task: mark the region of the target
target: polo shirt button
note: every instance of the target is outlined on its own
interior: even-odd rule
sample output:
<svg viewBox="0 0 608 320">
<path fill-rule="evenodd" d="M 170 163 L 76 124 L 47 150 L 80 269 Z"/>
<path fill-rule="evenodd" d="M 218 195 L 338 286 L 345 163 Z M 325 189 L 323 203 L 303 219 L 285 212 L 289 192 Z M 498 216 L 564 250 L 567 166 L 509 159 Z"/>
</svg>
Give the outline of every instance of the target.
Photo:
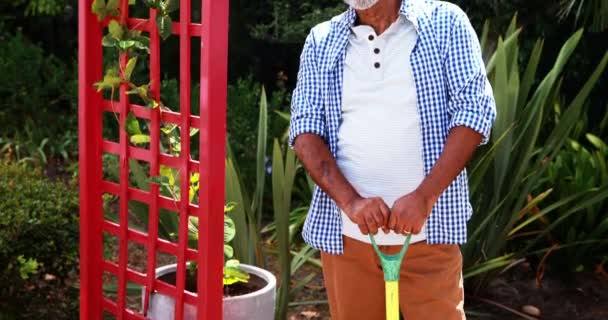
<svg viewBox="0 0 608 320">
<path fill-rule="evenodd" d="M 380 49 L 379 48 L 375 48 L 374 51 L 375 54 L 379 54 L 380 53 Z"/>
<path fill-rule="evenodd" d="M 374 66 L 376 69 L 380 68 L 380 63 L 378 62 L 377 61 L 374 65 Z"/>
<path fill-rule="evenodd" d="M 375 40 L 374 39 L 374 36 L 373 35 L 369 35 L 368 39 L 371 41 Z"/>
</svg>

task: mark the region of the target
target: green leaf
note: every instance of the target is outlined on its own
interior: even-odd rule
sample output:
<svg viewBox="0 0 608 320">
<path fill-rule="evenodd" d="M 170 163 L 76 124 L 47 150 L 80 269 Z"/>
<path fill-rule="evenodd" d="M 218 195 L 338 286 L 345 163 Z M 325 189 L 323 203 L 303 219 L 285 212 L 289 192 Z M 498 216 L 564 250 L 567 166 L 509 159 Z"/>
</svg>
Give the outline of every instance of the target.
<svg viewBox="0 0 608 320">
<path fill-rule="evenodd" d="M 132 40 L 122 40 L 118 42 L 118 47 L 123 51 L 125 51 L 131 48 L 136 46 L 136 41 Z"/>
<path fill-rule="evenodd" d="M 226 259 L 232 258 L 234 254 L 234 250 L 233 249 L 230 245 L 224 244 L 224 255 Z"/>
<path fill-rule="evenodd" d="M 116 47 L 118 44 L 118 40 L 114 39 L 109 33 L 102 38 L 102 46 L 107 47 Z"/>
<path fill-rule="evenodd" d="M 92 3 L 91 8 L 92 12 L 98 16 L 98 20 L 100 21 L 104 19 L 106 15 L 106 5 L 105 0 L 94 0 Z"/>
<path fill-rule="evenodd" d="M 166 166 L 161 166 L 160 169 L 160 174 L 163 176 L 168 178 L 168 184 L 172 186 L 174 186 L 176 183 L 175 173 L 173 168 Z"/>
<path fill-rule="evenodd" d="M 236 234 L 236 227 L 234 222 L 230 216 L 226 215 L 224 217 L 224 243 L 227 243 L 233 240 Z"/>
<path fill-rule="evenodd" d="M 483 54 L 485 52 L 487 45 L 487 41 L 489 32 L 490 24 L 489 20 L 486 19 L 483 26 L 482 33 L 482 34 L 480 38 L 480 46 Z"/>
<path fill-rule="evenodd" d="M 18 255 L 17 260 L 19 265 L 19 269 L 20 277 L 25 280 L 26 280 L 30 277 L 29 276 L 38 272 L 38 269 L 40 265 L 36 259 L 30 258 L 25 259 L 23 255 Z"/>
<path fill-rule="evenodd" d="M 173 131 L 177 128 L 177 125 L 169 123 L 167 123 L 162 126 L 164 127 L 161 127 L 161 132 L 166 135 L 170 134 Z"/>
<path fill-rule="evenodd" d="M 159 0 L 143 0 L 145 5 L 146 4 L 149 7 L 153 9 L 159 9 Z"/>
<path fill-rule="evenodd" d="M 118 40 L 122 39 L 124 32 L 123 27 L 119 24 L 117 20 L 111 20 L 108 25 L 109 36 L 110 34 L 112 38 Z"/>
<path fill-rule="evenodd" d="M 139 41 L 135 41 L 133 47 L 139 50 L 141 50 L 149 54 L 149 41 L 147 42 Z"/>
<path fill-rule="evenodd" d="M 511 48 L 512 46 L 517 44 L 518 38 L 519 35 L 522 30 L 521 28 L 519 29 L 509 36 L 505 38 L 504 43 L 504 47 L 507 48 Z M 495 52 L 488 61 L 487 65 L 486 66 L 486 70 L 487 74 L 490 74 L 494 69 L 496 65 L 496 55 L 497 53 Z"/>
<path fill-rule="evenodd" d="M 608 146 L 598 137 L 592 134 L 586 134 L 586 137 L 589 142 L 598 149 L 602 151 L 608 150 Z"/>
<path fill-rule="evenodd" d="M 172 21 L 171 17 L 167 15 L 161 14 L 156 17 L 156 20 L 159 32 L 160 37 L 164 40 L 166 40 L 172 33 Z"/>
<path fill-rule="evenodd" d="M 150 109 L 154 109 L 159 107 L 159 102 L 155 100 L 151 99 L 146 105 L 147 108 Z"/>
<path fill-rule="evenodd" d="M 119 9 L 120 1 L 121 0 L 108 0 L 106 6 L 107 11 L 110 13 L 113 13 L 110 15 L 116 15 L 117 12 L 115 12 Z"/>
<path fill-rule="evenodd" d="M 125 129 L 130 136 L 135 135 L 141 135 L 142 133 L 139 122 L 135 116 L 132 112 L 131 112 L 130 111 L 126 119 L 125 125 Z"/>
<path fill-rule="evenodd" d="M 231 202 L 229 203 L 227 203 L 224 207 L 224 212 L 227 213 L 231 212 L 236 206 L 236 204 Z"/>
<path fill-rule="evenodd" d="M 132 135 L 130 138 L 130 142 L 133 144 L 143 144 L 150 143 L 150 137 L 149 135 L 141 134 L 135 134 L 137 135 Z"/>
<path fill-rule="evenodd" d="M 100 91 L 106 89 L 117 89 L 121 82 L 121 80 L 119 76 L 118 69 L 114 67 L 112 67 L 107 70 L 105 75 L 102 81 L 95 83 L 94 86 L 97 87 L 98 91 Z"/>
<path fill-rule="evenodd" d="M 193 203 L 193 201 L 196 195 L 196 192 L 195 188 L 191 187 L 189 187 L 189 202 L 192 203 Z"/>
<path fill-rule="evenodd" d="M 477 264 L 472 267 L 463 270 L 463 278 L 465 279 L 470 278 L 483 273 L 503 267 L 510 265 L 514 261 L 513 254 L 508 254 Z"/>
<path fill-rule="evenodd" d="M 129 0 L 128 3 L 130 5 L 135 5 L 136 4 L 136 0 Z"/>
<path fill-rule="evenodd" d="M 144 84 L 144 85 L 139 86 L 135 89 L 137 94 L 141 96 L 142 97 L 147 97 L 148 95 L 149 90 L 149 86 L 148 84 Z"/>
<path fill-rule="evenodd" d="M 273 111 L 282 119 L 286 121 L 287 122 L 289 122 L 291 118 L 291 114 L 288 112 L 284 112 L 277 110 Z"/>
<path fill-rule="evenodd" d="M 225 262 L 225 267 L 234 268 L 239 268 L 240 262 L 236 259 L 230 259 Z"/>
<path fill-rule="evenodd" d="M 124 75 L 125 81 L 130 82 L 131 76 L 134 69 L 137 63 L 137 57 L 133 57 L 128 60 L 128 61 L 125 68 Z"/>
<path fill-rule="evenodd" d="M 198 173 L 193 173 L 191 176 L 190 183 L 193 184 L 198 184 L 200 179 L 200 174 Z"/>
<path fill-rule="evenodd" d="M 252 212 L 255 213 L 255 218 L 258 224 L 261 226 L 263 198 L 266 176 L 266 157 L 267 147 L 268 125 L 268 106 L 266 94 L 264 87 L 262 88 L 259 105 L 259 112 L 258 129 L 257 144 L 256 167 L 256 185 L 255 192 L 253 197 Z"/>
<path fill-rule="evenodd" d="M 238 175 L 232 160 L 229 157 L 226 161 L 225 184 L 225 198 L 228 203 L 238 203 L 239 205 L 234 206 L 230 212 L 224 216 L 228 217 L 234 222 L 236 233 L 233 243 L 236 252 L 236 256 L 244 262 L 249 262 L 251 257 L 249 257 L 251 242 L 248 233 L 247 212 L 246 214 L 247 206 L 244 199 L 243 190 L 239 182 Z"/>
<path fill-rule="evenodd" d="M 172 12 L 178 9 L 179 7 L 179 0 L 166 0 L 160 3 L 161 10 L 162 9 L 164 14 L 167 14 Z"/>
<path fill-rule="evenodd" d="M 232 267 L 224 267 L 224 285 L 228 285 L 239 282 L 247 282 L 249 279 L 249 274 L 243 271 L 238 268 Z"/>
<path fill-rule="evenodd" d="M 169 178 L 165 176 L 154 176 L 149 178 L 151 183 L 155 183 L 161 185 L 165 185 L 169 184 Z"/>
<path fill-rule="evenodd" d="M 134 159 L 130 159 L 129 162 L 130 173 L 132 174 L 134 183 L 137 188 L 145 191 L 149 191 L 149 179 L 144 166 Z M 145 206 L 146 210 L 146 219 L 140 221 L 147 221 L 147 206 Z"/>
</svg>

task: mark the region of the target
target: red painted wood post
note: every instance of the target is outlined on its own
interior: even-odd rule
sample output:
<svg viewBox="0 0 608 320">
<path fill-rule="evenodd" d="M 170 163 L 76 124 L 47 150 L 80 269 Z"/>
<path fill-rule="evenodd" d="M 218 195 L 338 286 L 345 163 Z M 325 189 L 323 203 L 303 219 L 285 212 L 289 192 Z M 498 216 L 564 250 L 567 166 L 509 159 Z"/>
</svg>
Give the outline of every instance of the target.
<svg viewBox="0 0 608 320">
<path fill-rule="evenodd" d="M 147 250 L 147 260 L 146 291 L 143 303 L 143 312 L 145 316 L 149 307 L 149 298 L 155 287 L 155 270 L 157 266 L 157 257 L 156 253 L 157 249 L 159 208 L 159 192 L 160 188 L 158 184 L 150 184 L 150 189 L 151 201 L 149 204 L 148 227 Z M 149 12 L 148 29 L 150 33 L 150 93 L 152 98 L 158 101 L 160 98 L 160 39 L 156 19 L 157 11 L 151 8 Z M 150 139 L 152 143 L 150 145 L 150 177 L 158 176 L 160 172 L 159 156 L 160 154 L 160 108 L 151 109 L 150 128 Z"/>
<path fill-rule="evenodd" d="M 226 119 L 228 32 L 229 0 L 202 0 L 202 17 L 203 29 L 201 41 L 201 80 L 200 112 L 201 120 L 200 149 L 201 178 L 200 199 L 200 213 L 199 228 L 201 235 L 198 242 L 199 253 L 198 258 L 199 265 L 206 267 L 198 272 L 198 288 L 206 288 L 198 291 L 198 320 L 213 320 L 222 318 L 222 306 L 223 242 L 223 213 L 225 186 Z"/>
<path fill-rule="evenodd" d="M 191 22 L 191 0 L 182 0 L 180 3 L 179 18 L 179 49 L 180 53 L 179 74 L 179 99 L 180 107 L 179 111 L 181 115 L 180 124 L 180 162 L 179 166 L 180 186 L 180 204 L 178 246 L 177 265 L 176 288 L 175 311 L 175 320 L 180 320 L 184 318 L 184 294 L 186 278 L 186 252 L 188 245 L 189 200 L 190 174 L 189 170 L 190 154 L 190 149 L 191 83 L 191 37 L 189 31 L 189 26 Z"/>
<path fill-rule="evenodd" d="M 79 177 L 80 201 L 80 319 L 101 319 L 102 315 L 101 293 L 103 272 L 101 266 L 103 250 L 102 235 L 102 195 L 100 189 L 90 187 L 100 185 L 102 179 L 101 164 L 102 117 L 101 108 L 101 97 L 92 85 L 102 77 L 102 54 L 101 41 L 102 29 L 95 16 L 91 11 L 91 2 L 86 0 L 79 0 L 79 31 L 78 35 L 79 87 L 78 91 L 79 97 L 78 125 L 79 129 Z"/>
</svg>

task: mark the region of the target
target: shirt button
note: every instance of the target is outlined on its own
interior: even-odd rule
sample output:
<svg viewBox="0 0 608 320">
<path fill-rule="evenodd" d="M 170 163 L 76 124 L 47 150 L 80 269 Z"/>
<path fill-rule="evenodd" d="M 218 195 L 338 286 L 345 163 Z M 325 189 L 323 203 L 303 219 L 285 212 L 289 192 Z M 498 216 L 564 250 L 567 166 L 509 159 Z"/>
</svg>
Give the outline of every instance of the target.
<svg viewBox="0 0 608 320">
<path fill-rule="evenodd" d="M 375 48 L 374 51 L 375 54 L 379 54 L 380 53 L 380 49 L 379 48 Z"/>
<path fill-rule="evenodd" d="M 377 61 L 374 65 L 374 66 L 376 69 L 380 68 L 380 63 L 378 62 Z"/>
<path fill-rule="evenodd" d="M 371 41 L 375 40 L 374 39 L 374 36 L 373 35 L 369 35 L 368 39 Z"/>
</svg>

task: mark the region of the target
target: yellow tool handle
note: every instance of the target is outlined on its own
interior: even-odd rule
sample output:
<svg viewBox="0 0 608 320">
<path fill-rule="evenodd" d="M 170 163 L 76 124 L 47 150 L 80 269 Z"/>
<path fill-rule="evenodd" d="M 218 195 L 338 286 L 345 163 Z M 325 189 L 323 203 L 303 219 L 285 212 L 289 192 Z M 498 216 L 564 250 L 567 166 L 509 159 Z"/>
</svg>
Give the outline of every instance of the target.
<svg viewBox="0 0 608 320">
<path fill-rule="evenodd" d="M 399 296 L 398 281 L 385 281 L 386 305 L 386 320 L 399 320 Z"/>
</svg>

